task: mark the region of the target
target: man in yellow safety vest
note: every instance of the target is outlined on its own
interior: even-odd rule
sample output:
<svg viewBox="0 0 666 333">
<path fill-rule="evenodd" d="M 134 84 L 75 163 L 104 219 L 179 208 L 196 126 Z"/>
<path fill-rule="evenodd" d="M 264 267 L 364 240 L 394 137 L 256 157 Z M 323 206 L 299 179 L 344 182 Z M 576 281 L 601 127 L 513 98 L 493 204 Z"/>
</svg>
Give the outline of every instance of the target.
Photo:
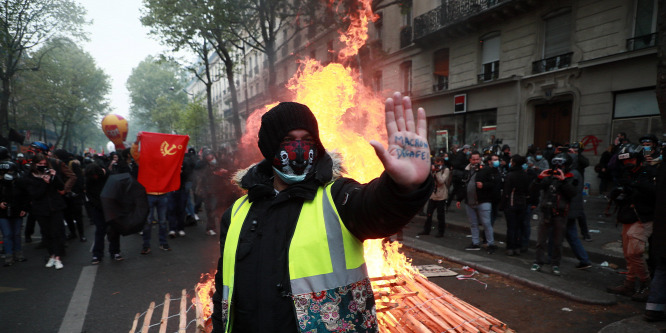
<svg viewBox="0 0 666 333">
<path fill-rule="evenodd" d="M 399 231 L 425 204 L 433 190 L 433 182 L 430 173 L 430 153 L 427 141 L 425 111 L 420 108 L 415 121 L 410 98 L 396 93 L 385 102 L 388 149 L 376 141 L 370 141 L 385 169 L 381 176 L 364 185 L 340 175 L 343 171 L 338 154 L 326 151 L 321 142 L 316 118 L 307 106 L 292 102 L 282 102 L 262 116 L 258 145 L 264 160 L 237 174 L 235 179 L 248 194 L 238 199 L 224 214 L 221 221 L 221 253 L 215 278 L 216 290 L 214 297 L 213 332 L 321 332 L 334 331 L 377 332 L 375 305 L 363 255 L 363 240 L 386 237 Z"/>
</svg>

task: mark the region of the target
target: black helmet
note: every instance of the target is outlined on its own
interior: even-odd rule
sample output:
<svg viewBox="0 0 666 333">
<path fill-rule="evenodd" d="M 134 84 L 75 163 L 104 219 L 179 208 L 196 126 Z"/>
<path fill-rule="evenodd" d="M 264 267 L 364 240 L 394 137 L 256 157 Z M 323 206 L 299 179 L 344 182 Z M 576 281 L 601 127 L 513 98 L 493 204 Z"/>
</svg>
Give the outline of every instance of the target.
<svg viewBox="0 0 666 333">
<path fill-rule="evenodd" d="M 639 137 L 639 141 L 642 145 L 642 143 L 649 142 L 656 146 L 657 145 L 659 140 L 658 139 L 655 135 L 651 134 L 646 134 L 648 135 L 645 135 L 640 138 Z"/>
<path fill-rule="evenodd" d="M 37 153 L 47 153 L 50 149 L 48 145 L 43 142 L 39 141 L 35 141 L 30 145 L 31 149 Z"/>
<path fill-rule="evenodd" d="M 555 156 L 551 161 L 552 166 L 560 166 L 566 169 L 570 168 L 573 162 L 572 158 L 569 154 L 565 152 L 566 153 L 560 153 Z"/>
<path fill-rule="evenodd" d="M 618 160 L 622 161 L 634 158 L 636 158 L 638 163 L 642 162 L 644 158 L 643 151 L 641 147 L 633 144 L 628 143 L 621 146 L 618 152 Z"/>
<path fill-rule="evenodd" d="M 0 160 L 6 160 L 10 159 L 10 155 L 9 151 L 6 147 L 2 146 L 0 146 Z"/>
</svg>

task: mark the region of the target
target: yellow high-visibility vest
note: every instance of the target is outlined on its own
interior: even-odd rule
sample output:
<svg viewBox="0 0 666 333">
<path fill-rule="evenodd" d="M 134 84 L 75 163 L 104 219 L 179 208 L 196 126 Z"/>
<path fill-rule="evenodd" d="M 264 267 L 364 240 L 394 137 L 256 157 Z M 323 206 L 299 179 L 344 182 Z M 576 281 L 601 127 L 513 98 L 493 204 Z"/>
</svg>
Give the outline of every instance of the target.
<svg viewBox="0 0 666 333">
<path fill-rule="evenodd" d="M 294 302 L 300 297 L 308 298 L 311 294 L 334 290 L 352 285 L 366 285 L 372 298 L 363 252 L 363 243 L 349 232 L 340 218 L 330 193 L 332 182 L 324 187 L 319 188 L 314 200 L 306 200 L 303 204 L 292 239 L 289 245 L 288 264 L 291 289 Z M 226 237 L 223 255 L 222 274 L 223 279 L 222 302 L 223 321 L 226 326 L 226 333 L 231 330 L 232 306 L 231 302 L 233 295 L 235 272 L 236 254 L 242 226 L 245 221 L 251 206 L 246 195 L 235 202 L 232 208 L 231 223 Z M 374 298 L 371 311 L 374 317 Z"/>
</svg>

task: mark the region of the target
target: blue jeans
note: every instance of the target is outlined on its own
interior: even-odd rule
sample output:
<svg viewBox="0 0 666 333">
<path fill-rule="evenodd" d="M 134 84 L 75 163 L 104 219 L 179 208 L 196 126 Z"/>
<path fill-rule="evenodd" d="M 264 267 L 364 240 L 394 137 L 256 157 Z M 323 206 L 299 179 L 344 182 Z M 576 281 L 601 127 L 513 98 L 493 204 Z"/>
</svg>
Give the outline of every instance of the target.
<svg viewBox="0 0 666 333">
<path fill-rule="evenodd" d="M 580 240 L 578 237 L 578 234 L 576 226 L 576 219 L 568 219 L 567 221 L 565 237 L 570 246 L 572 251 L 581 263 L 590 264 L 589 257 Z"/>
<path fill-rule="evenodd" d="M 21 252 L 21 231 L 22 223 L 23 219 L 19 217 L 13 218 L 0 218 L 0 228 L 3 234 L 4 246 L 5 254 L 9 256 Z"/>
<path fill-rule="evenodd" d="M 480 242 L 479 235 L 479 223 L 483 224 L 486 238 L 488 245 L 494 245 L 493 230 L 491 223 L 491 209 L 492 204 L 489 202 L 485 202 L 474 206 L 470 205 L 466 205 L 466 209 L 468 217 L 470 223 L 470 227 L 472 236 L 472 243 L 478 246 Z"/>
<path fill-rule="evenodd" d="M 143 230 L 143 247 L 150 247 L 152 223 L 154 221 L 155 209 L 157 210 L 157 219 L 159 227 L 159 241 L 160 245 L 167 245 L 167 221 L 166 217 L 168 202 L 168 197 L 165 193 L 161 195 L 148 195 L 149 215 Z"/>
<path fill-rule="evenodd" d="M 663 259 L 659 259 L 654 274 L 653 278 L 650 284 L 649 294 L 646 305 L 646 310 L 658 311 L 662 311 L 666 310 L 666 264 Z"/>
</svg>

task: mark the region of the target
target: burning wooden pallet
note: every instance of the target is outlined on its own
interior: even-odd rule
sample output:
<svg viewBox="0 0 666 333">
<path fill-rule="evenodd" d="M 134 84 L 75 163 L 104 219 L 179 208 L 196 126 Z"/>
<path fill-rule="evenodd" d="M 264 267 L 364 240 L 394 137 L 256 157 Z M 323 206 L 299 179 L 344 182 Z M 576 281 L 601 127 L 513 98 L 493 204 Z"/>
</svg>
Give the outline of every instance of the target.
<svg viewBox="0 0 666 333">
<path fill-rule="evenodd" d="M 485 332 L 514 332 L 507 325 L 495 318 L 458 298 L 420 275 L 416 275 L 412 278 L 402 275 L 393 275 L 372 279 L 377 309 L 380 332 Z"/>
<path fill-rule="evenodd" d="M 377 314 L 380 332 L 398 333 L 419 332 L 487 332 L 506 333 L 515 331 L 508 328 L 506 324 L 460 299 L 423 277 L 416 274 L 413 278 L 403 275 L 393 275 L 375 278 L 371 278 L 377 307 Z M 188 322 L 188 298 L 186 290 L 182 290 L 179 312 L 175 315 L 169 315 L 170 294 L 166 294 L 163 305 L 162 315 L 158 323 L 151 324 L 153 314 L 156 307 L 155 302 L 151 302 L 143 320 L 140 333 L 148 333 L 149 329 L 158 325 L 160 333 L 167 332 L 167 325 L 170 317 L 179 316 L 177 333 L 185 333 L 192 322 L 196 323 L 194 330 L 198 333 L 210 332 L 212 328 L 210 320 L 210 302 L 212 279 L 205 281 L 211 284 L 207 286 L 199 285 L 192 301 L 195 311 L 195 318 Z M 137 313 L 134 320 L 130 333 L 138 332 L 137 330 L 142 314 Z M 203 294 L 198 291 L 204 290 Z"/>
</svg>

